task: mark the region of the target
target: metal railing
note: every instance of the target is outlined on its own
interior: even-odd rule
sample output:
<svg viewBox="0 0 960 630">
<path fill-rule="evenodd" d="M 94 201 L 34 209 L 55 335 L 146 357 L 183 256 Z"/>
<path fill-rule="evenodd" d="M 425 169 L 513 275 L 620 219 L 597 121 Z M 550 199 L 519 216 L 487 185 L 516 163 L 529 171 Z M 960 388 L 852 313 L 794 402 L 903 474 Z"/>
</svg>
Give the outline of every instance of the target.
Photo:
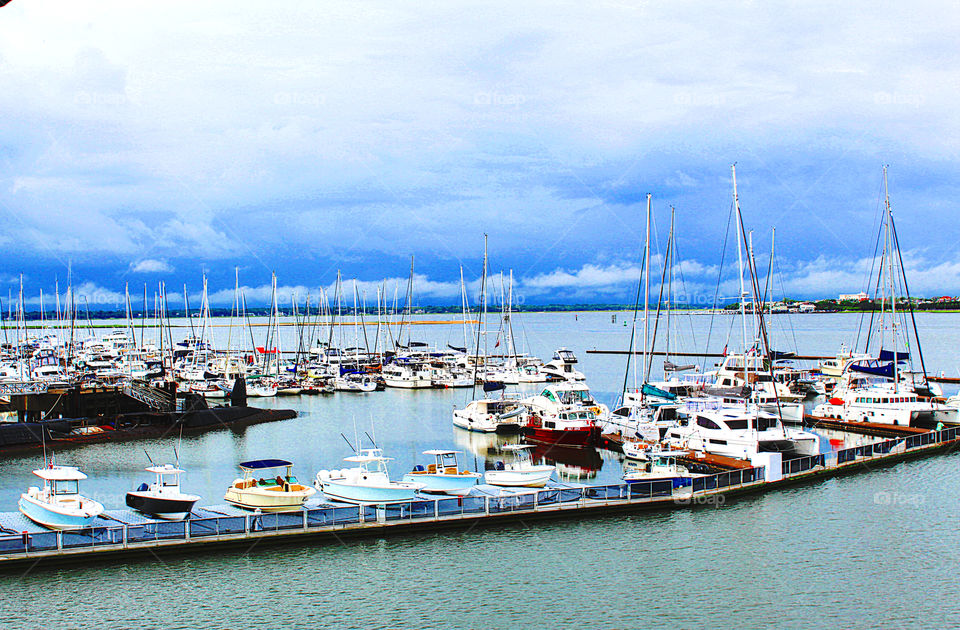
<svg viewBox="0 0 960 630">
<path fill-rule="evenodd" d="M 693 496 L 706 494 L 734 486 L 754 483 L 763 480 L 763 468 L 752 468 L 693 478 L 691 484 L 677 487 L 669 480 L 576 487 L 549 488 L 533 491 L 499 495 L 483 495 L 429 499 L 394 504 L 353 506 L 330 506 L 292 512 L 192 518 L 182 521 L 159 521 L 140 524 L 122 524 L 78 530 L 0 534 L 0 553 L 8 557 L 45 552 L 65 552 L 104 548 L 131 548 L 181 543 L 196 540 L 230 537 L 255 537 L 282 531 L 333 531 L 347 527 L 373 526 L 401 522 L 424 522 L 483 517 L 503 513 L 575 509 L 600 504 L 624 504 L 671 500 L 686 505 Z"/>
</svg>

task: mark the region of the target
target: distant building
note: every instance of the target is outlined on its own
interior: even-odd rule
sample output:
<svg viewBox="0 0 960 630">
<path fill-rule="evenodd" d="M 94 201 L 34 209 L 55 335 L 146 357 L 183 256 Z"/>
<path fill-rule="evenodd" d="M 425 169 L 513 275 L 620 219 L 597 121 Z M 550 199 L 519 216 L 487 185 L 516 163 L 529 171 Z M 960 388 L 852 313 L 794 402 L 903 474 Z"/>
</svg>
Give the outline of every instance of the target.
<svg viewBox="0 0 960 630">
<path fill-rule="evenodd" d="M 812 303 L 807 302 L 798 304 L 798 311 L 801 313 L 807 313 L 816 311 L 816 306 Z"/>
<path fill-rule="evenodd" d="M 840 294 L 838 297 L 838 301 L 842 302 L 847 301 L 852 301 L 859 302 L 866 301 L 868 298 L 867 293 L 862 292 L 855 294 Z"/>
</svg>

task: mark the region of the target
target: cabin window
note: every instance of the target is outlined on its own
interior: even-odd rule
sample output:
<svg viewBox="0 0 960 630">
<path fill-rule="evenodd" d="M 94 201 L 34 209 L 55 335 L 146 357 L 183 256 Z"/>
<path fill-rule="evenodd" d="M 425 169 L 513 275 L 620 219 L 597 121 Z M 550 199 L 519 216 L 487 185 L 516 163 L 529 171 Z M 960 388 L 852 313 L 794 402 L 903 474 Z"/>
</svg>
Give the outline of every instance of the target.
<svg viewBox="0 0 960 630">
<path fill-rule="evenodd" d="M 544 427 L 548 429 L 554 429 L 556 424 L 552 421 L 545 421 L 544 423 Z"/>
<path fill-rule="evenodd" d="M 53 482 L 55 494 L 78 494 L 79 490 L 78 481 L 74 480 L 57 480 Z"/>
<path fill-rule="evenodd" d="M 555 397 L 551 391 L 547 389 L 542 394 L 544 397 L 553 402 L 557 402 L 556 398 Z"/>
<path fill-rule="evenodd" d="M 742 420 L 728 420 L 724 423 L 731 429 L 748 429 L 748 420 L 744 419 Z"/>
<path fill-rule="evenodd" d="M 720 426 L 713 421 L 708 418 L 701 416 L 697 416 L 697 425 L 704 428 L 714 430 L 719 430 Z"/>
<path fill-rule="evenodd" d="M 630 417 L 630 409 L 627 407 L 621 407 L 612 412 L 614 414 L 623 417 Z"/>
</svg>

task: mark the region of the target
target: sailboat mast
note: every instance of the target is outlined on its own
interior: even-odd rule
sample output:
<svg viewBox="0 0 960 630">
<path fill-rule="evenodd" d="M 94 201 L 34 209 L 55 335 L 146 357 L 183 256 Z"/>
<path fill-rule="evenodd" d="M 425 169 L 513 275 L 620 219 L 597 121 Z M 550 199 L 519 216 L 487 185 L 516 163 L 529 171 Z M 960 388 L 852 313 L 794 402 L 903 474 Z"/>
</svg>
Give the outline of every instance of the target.
<svg viewBox="0 0 960 630">
<path fill-rule="evenodd" d="M 893 371 L 895 384 L 899 384 L 899 371 L 898 360 L 896 300 L 896 280 L 893 253 L 893 240 L 891 232 L 891 211 L 887 179 L 887 165 L 883 166 L 883 179 L 885 203 L 885 254 L 887 258 L 887 269 L 891 300 L 891 329 L 893 348 Z"/>
<path fill-rule="evenodd" d="M 643 341 L 643 360 L 645 368 L 644 383 L 649 380 L 649 365 L 647 360 L 648 346 L 649 310 L 649 294 L 650 290 L 649 283 L 650 253 L 651 204 L 652 194 L 647 193 L 646 218 L 646 226 L 644 262 L 644 318 Z"/>
<path fill-rule="evenodd" d="M 744 284 L 744 273 L 743 254 L 744 240 L 742 232 L 742 217 L 739 204 L 735 165 L 734 163 L 731 167 L 732 171 L 733 187 L 733 200 L 737 223 L 738 262 L 739 276 L 739 289 L 740 293 L 739 308 L 741 317 L 743 350 L 744 354 L 744 372 L 745 380 L 749 385 L 749 367 L 746 354 L 747 348 L 747 330 L 745 304 L 744 302 L 746 295 Z"/>
</svg>

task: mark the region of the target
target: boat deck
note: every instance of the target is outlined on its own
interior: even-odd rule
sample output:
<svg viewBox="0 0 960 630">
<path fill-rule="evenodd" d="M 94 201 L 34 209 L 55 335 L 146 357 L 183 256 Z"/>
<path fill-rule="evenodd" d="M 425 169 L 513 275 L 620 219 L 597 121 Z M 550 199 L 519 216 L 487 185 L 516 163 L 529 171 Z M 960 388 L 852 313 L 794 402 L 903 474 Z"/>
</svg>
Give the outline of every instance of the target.
<svg viewBox="0 0 960 630">
<path fill-rule="evenodd" d="M 719 505 L 740 495 L 773 491 L 786 485 L 804 483 L 840 475 L 870 471 L 905 460 L 956 452 L 960 444 L 960 427 L 893 438 L 830 453 L 783 461 L 779 470 L 740 468 L 692 479 L 692 485 L 674 489 L 671 480 L 627 484 L 591 485 L 553 483 L 543 489 L 504 489 L 478 485 L 469 496 L 428 498 L 404 503 L 361 506 L 315 499 L 295 512 L 254 514 L 226 504 L 200 507 L 185 521 L 156 521 L 127 510 L 108 510 L 93 527 L 74 531 L 51 531 L 32 523 L 17 512 L 0 514 L 0 572 L 15 570 L 24 566 L 49 567 L 98 559 L 165 554 L 203 553 L 228 547 L 250 549 L 252 544 L 269 543 L 306 544 L 314 542 L 343 544 L 346 539 L 364 536 L 385 536 L 394 533 L 415 534 L 453 528 L 466 529 L 542 519 L 581 518 L 647 510 L 689 509 L 702 505 Z"/>
</svg>

